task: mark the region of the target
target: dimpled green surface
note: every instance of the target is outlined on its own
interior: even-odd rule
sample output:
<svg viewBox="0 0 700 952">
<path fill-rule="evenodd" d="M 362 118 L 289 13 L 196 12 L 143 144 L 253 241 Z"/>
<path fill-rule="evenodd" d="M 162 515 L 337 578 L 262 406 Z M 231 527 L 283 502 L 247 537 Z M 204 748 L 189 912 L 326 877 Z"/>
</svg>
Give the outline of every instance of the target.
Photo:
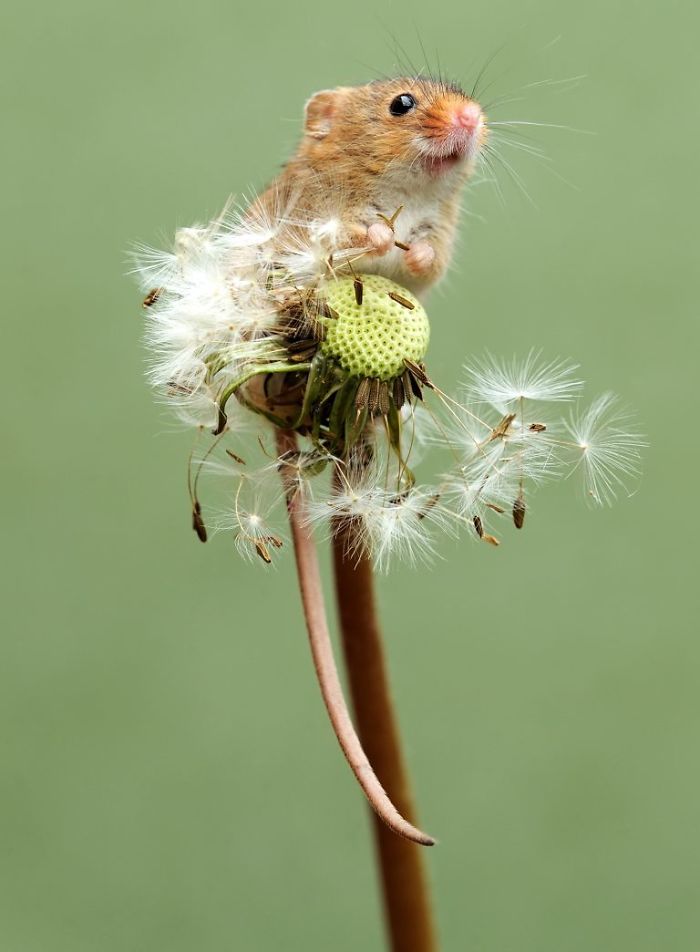
<svg viewBox="0 0 700 952">
<path fill-rule="evenodd" d="M 353 278 L 344 278 L 330 283 L 323 291 L 325 299 L 338 316 L 328 321 L 326 338 L 322 346 L 323 353 L 336 358 L 342 367 L 352 375 L 388 380 L 401 374 L 405 367 L 404 361 L 422 362 L 427 349 L 430 330 L 427 315 L 421 304 L 410 292 L 388 279 L 377 275 L 360 275 L 363 286 L 362 305 L 357 305 Z M 415 308 L 410 309 L 389 296 L 392 292 L 411 302 Z"/>
</svg>

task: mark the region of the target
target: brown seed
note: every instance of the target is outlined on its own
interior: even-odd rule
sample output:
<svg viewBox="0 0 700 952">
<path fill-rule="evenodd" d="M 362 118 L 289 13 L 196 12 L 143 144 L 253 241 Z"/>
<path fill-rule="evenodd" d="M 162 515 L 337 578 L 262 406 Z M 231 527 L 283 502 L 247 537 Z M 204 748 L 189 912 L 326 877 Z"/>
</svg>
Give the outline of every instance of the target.
<svg viewBox="0 0 700 952">
<path fill-rule="evenodd" d="M 159 298 L 162 293 L 163 289 L 158 287 L 149 291 L 142 303 L 143 308 L 149 308 L 156 304 Z"/>
<path fill-rule="evenodd" d="M 266 541 L 270 544 L 274 546 L 275 548 L 280 549 L 283 545 L 283 541 L 279 537 L 272 535 L 266 536 Z"/>
<path fill-rule="evenodd" d="M 367 408 L 370 391 L 370 378 L 363 378 L 360 382 L 355 398 L 355 406 L 358 411 L 361 411 Z"/>
<path fill-rule="evenodd" d="M 241 465 L 246 465 L 245 460 L 239 456 L 229 449 L 226 450 L 227 455 L 233 459 L 233 460 Z"/>
<path fill-rule="evenodd" d="M 403 384 L 407 395 L 411 393 L 419 400 L 423 401 L 423 394 L 420 386 L 413 373 L 408 368 L 403 375 Z"/>
<path fill-rule="evenodd" d="M 485 503 L 486 506 L 495 512 L 502 515 L 505 511 L 505 509 L 493 503 Z"/>
<path fill-rule="evenodd" d="M 403 242 L 397 240 L 394 242 L 395 246 L 404 251 L 408 251 L 410 247 L 410 246 L 406 244 Z"/>
<path fill-rule="evenodd" d="M 353 285 L 355 294 L 355 299 L 358 306 L 361 306 L 363 302 L 363 294 L 364 286 L 362 280 L 356 277 L 353 281 Z"/>
<path fill-rule="evenodd" d="M 422 386 L 426 386 L 430 389 L 435 389 L 427 374 L 424 366 L 416 363 L 405 358 L 404 363 L 410 373 Z"/>
<path fill-rule="evenodd" d="M 381 380 L 379 388 L 379 410 L 382 416 L 386 416 L 388 415 L 390 407 L 389 383 Z"/>
<path fill-rule="evenodd" d="M 316 342 L 308 338 L 292 340 L 286 343 L 286 348 L 289 353 L 295 353 L 299 351 L 304 351 L 315 346 Z"/>
<path fill-rule="evenodd" d="M 526 508 L 524 497 L 520 494 L 514 501 L 512 511 L 513 521 L 517 529 L 521 529 L 523 526 L 525 518 Z"/>
<path fill-rule="evenodd" d="M 495 537 L 489 534 L 483 534 L 483 540 L 493 546 L 496 547 L 500 545 L 500 541 Z"/>
<path fill-rule="evenodd" d="M 529 426 L 529 430 L 537 433 L 544 432 L 547 428 L 545 424 L 541 423 L 534 423 Z"/>
<path fill-rule="evenodd" d="M 312 348 L 307 348 L 307 350 L 299 351 L 288 355 L 290 363 L 298 363 L 307 362 L 311 360 L 315 353 L 317 348 L 315 344 Z"/>
<path fill-rule="evenodd" d="M 421 510 L 416 517 L 420 520 L 424 519 L 430 511 L 439 501 L 440 497 L 440 493 L 434 493 L 429 499 L 422 511 Z"/>
<path fill-rule="evenodd" d="M 174 396 L 175 395 L 181 395 L 188 396 L 193 393 L 193 389 L 170 380 L 167 385 L 168 395 Z"/>
<path fill-rule="evenodd" d="M 513 413 L 511 414 L 506 414 L 492 431 L 491 435 L 491 439 L 501 438 L 507 435 L 509 429 L 511 424 L 517 415 Z"/>
<path fill-rule="evenodd" d="M 370 387 L 368 401 L 368 408 L 371 415 L 376 414 L 379 409 L 380 403 L 379 396 L 380 386 L 380 382 L 378 378 L 372 378 L 370 381 Z"/>
<path fill-rule="evenodd" d="M 476 514 L 473 518 L 473 524 L 476 532 L 479 538 L 484 538 L 484 533 L 483 524 L 481 518 Z"/>
<path fill-rule="evenodd" d="M 389 500 L 390 504 L 397 506 L 401 505 L 406 499 L 408 495 L 408 490 L 403 491 L 405 492 L 398 493 L 391 496 Z"/>
<path fill-rule="evenodd" d="M 388 296 L 399 304 L 407 309 L 411 310 L 415 309 L 415 305 L 409 300 L 401 295 L 397 293 L 392 291 L 393 292 L 388 292 Z"/>
<path fill-rule="evenodd" d="M 395 378 L 393 385 L 393 398 L 394 404 L 397 410 L 400 410 L 405 402 L 406 396 L 403 382 L 401 378 Z"/>
<path fill-rule="evenodd" d="M 262 539 L 256 539 L 254 542 L 255 548 L 258 555 L 266 564 L 271 564 L 272 560 L 266 545 Z"/>
<path fill-rule="evenodd" d="M 201 506 L 198 500 L 194 501 L 192 513 L 192 526 L 200 541 L 204 543 L 206 542 L 208 537 L 206 527 L 201 514 Z"/>
</svg>

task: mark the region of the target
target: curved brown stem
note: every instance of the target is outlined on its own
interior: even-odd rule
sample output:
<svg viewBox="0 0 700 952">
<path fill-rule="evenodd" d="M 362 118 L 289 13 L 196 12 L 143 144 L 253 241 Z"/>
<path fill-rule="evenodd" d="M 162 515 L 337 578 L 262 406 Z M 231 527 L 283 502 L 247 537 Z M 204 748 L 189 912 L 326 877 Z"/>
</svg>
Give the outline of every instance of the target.
<svg viewBox="0 0 700 952">
<path fill-rule="evenodd" d="M 327 624 L 319 569 L 315 546 L 302 517 L 303 500 L 294 482 L 282 463 L 281 476 L 287 488 L 287 501 L 290 526 L 295 552 L 300 589 L 313 660 L 323 699 L 336 736 L 350 766 L 375 813 L 391 831 L 416 843 L 428 846 L 434 844 L 434 840 L 403 818 L 393 805 L 376 776 L 355 732 L 344 698 L 334 658 Z M 277 451 L 281 457 L 298 447 L 294 432 L 276 429 Z"/>
<path fill-rule="evenodd" d="M 392 703 L 374 598 L 372 565 L 367 555 L 357 557 L 358 548 L 353 544 L 352 525 L 337 526 L 334 535 L 334 561 L 336 590 L 343 645 L 355 715 L 361 740 L 382 784 L 402 815 L 413 821 L 415 817 L 409 782 L 402 756 L 399 735 Z M 430 903 L 423 853 L 414 844 L 393 836 L 375 816 L 374 829 L 378 863 L 381 875 L 387 926 L 393 952 L 434 952 L 438 948 Z"/>
</svg>

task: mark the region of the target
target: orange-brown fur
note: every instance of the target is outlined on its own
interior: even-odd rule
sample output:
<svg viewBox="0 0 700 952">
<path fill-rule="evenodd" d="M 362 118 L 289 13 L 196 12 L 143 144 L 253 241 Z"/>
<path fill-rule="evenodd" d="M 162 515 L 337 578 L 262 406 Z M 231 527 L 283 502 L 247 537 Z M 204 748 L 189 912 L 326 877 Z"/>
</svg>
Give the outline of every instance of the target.
<svg viewBox="0 0 700 952">
<path fill-rule="evenodd" d="M 316 219 L 333 214 L 340 220 L 338 247 L 368 248 L 372 250 L 357 263 L 357 270 L 383 273 L 416 292 L 424 291 L 443 275 L 450 260 L 457 222 L 461 189 L 473 169 L 479 147 L 487 134 L 482 120 L 465 147 L 463 129 L 455 130 L 453 115 L 472 100 L 456 87 L 429 79 L 404 77 L 356 87 L 342 87 L 317 93 L 306 105 L 304 136 L 297 151 L 268 189 L 259 197 L 252 210 L 272 217 L 289 208 L 294 219 Z M 405 206 L 395 224 L 395 238 L 410 248 L 406 251 L 395 248 L 381 224 L 368 234 L 368 229 L 393 215 L 399 206 Z M 394 97 L 409 92 L 417 101 L 416 107 L 403 116 L 393 116 L 388 109 Z M 454 141 L 461 143 L 455 153 Z"/>
</svg>

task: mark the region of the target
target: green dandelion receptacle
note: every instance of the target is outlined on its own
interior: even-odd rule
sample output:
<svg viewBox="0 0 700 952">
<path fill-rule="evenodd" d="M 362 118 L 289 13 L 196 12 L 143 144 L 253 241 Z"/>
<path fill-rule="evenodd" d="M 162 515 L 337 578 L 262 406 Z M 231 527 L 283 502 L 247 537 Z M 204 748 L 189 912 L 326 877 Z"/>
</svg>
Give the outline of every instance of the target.
<svg viewBox="0 0 700 952">
<path fill-rule="evenodd" d="M 303 304 L 310 336 L 295 339 L 284 359 L 276 359 L 256 365 L 225 387 L 218 402 L 218 421 L 213 433 L 219 435 L 227 425 L 226 403 L 235 392 L 248 408 L 262 414 L 277 426 L 288 427 L 332 447 L 333 452 L 341 455 L 360 439 L 367 419 L 380 415 L 386 418 L 393 435 L 392 446 L 398 447 L 400 423 L 397 415 L 405 403 L 422 398 L 422 387 L 431 386 L 423 366 L 431 332 L 425 308 L 410 291 L 380 275 L 354 274 L 322 281 Z M 269 382 L 275 376 L 280 383 Z"/>
<path fill-rule="evenodd" d="M 427 315 L 421 303 L 410 292 L 388 279 L 378 275 L 363 275 L 356 278 L 348 277 L 329 282 L 323 288 L 321 294 L 332 316 L 324 320 L 326 333 L 320 349 L 325 356 L 334 360 L 351 376 L 389 381 L 404 374 L 406 361 L 422 364 L 429 343 L 430 329 Z"/>
</svg>

